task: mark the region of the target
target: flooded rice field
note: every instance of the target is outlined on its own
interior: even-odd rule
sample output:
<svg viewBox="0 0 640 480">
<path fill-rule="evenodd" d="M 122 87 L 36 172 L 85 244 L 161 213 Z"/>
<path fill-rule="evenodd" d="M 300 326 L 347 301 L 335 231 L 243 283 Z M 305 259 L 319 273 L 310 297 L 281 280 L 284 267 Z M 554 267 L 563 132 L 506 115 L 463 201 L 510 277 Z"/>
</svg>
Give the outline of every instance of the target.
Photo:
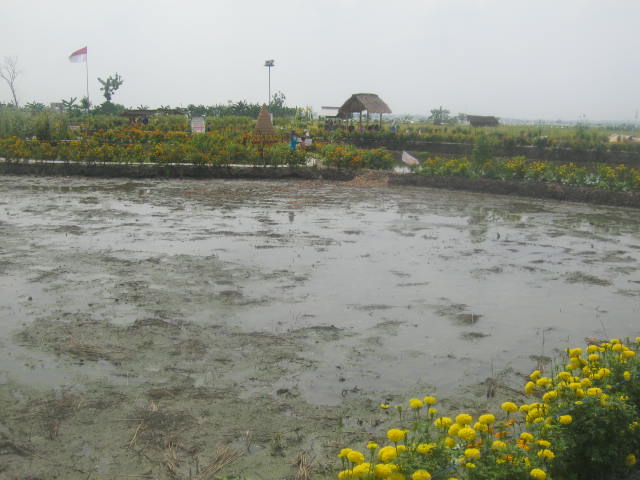
<svg viewBox="0 0 640 480">
<path fill-rule="evenodd" d="M 402 402 L 415 395 L 436 394 L 444 411 L 486 408 L 505 398 L 517 400 L 524 376 L 540 364 L 547 365 L 566 346 L 583 346 L 584 338 L 640 335 L 640 217 L 637 210 L 407 187 L 376 187 L 313 181 L 141 181 L 48 177 L 0 177 L 0 478 L 223 478 L 270 479 L 291 476 L 305 451 L 317 478 L 331 478 L 338 448 L 377 437 L 391 421 L 377 406 L 383 401 Z"/>
</svg>

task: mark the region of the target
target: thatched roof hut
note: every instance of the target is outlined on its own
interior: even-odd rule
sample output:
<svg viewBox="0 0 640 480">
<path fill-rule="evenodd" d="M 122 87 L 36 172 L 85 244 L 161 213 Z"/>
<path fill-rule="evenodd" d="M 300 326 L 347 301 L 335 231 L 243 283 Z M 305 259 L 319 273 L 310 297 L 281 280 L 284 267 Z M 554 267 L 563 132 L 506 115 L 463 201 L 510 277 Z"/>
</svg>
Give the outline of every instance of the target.
<svg viewBox="0 0 640 480">
<path fill-rule="evenodd" d="M 466 115 L 467 119 L 473 127 L 490 126 L 498 126 L 500 121 L 494 116 L 486 116 L 470 115 Z"/>
<path fill-rule="evenodd" d="M 341 118 L 349 118 L 354 113 L 361 113 L 366 110 L 367 116 L 372 113 L 377 113 L 381 115 L 384 113 L 392 113 L 392 112 L 385 102 L 375 94 L 367 93 L 357 93 L 359 94 L 354 94 L 340 107 L 338 115 Z"/>
</svg>

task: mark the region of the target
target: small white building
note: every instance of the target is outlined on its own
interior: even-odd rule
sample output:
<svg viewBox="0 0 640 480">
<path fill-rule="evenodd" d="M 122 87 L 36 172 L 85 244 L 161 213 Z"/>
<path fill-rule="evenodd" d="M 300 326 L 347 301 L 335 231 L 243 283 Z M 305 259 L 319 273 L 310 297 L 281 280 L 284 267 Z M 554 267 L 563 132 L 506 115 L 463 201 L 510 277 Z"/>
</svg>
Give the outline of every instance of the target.
<svg viewBox="0 0 640 480">
<path fill-rule="evenodd" d="M 340 107 L 328 106 L 321 106 L 321 108 L 319 114 L 319 118 L 324 119 L 336 119 L 338 116 L 338 114 Z"/>
</svg>

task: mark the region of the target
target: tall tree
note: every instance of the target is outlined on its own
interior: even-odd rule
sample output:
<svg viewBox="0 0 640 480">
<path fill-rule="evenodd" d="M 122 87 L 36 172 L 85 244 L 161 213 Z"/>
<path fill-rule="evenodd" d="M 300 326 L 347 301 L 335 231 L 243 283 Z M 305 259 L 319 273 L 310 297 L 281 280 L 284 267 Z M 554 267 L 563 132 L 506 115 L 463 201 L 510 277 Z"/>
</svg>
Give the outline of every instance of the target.
<svg viewBox="0 0 640 480">
<path fill-rule="evenodd" d="M 14 104 L 17 108 L 19 106 L 16 91 L 16 86 L 15 84 L 17 76 L 21 73 L 17 68 L 17 63 L 18 61 L 16 57 L 5 57 L 4 62 L 0 63 L 0 77 L 4 79 L 7 83 L 11 91 L 14 100 Z"/>
<path fill-rule="evenodd" d="M 111 102 L 111 99 L 113 95 L 119 88 L 123 83 L 123 79 L 118 73 L 110 76 L 105 80 L 98 78 L 98 80 L 101 84 L 100 90 L 102 90 L 105 98 L 107 102 Z"/>
<path fill-rule="evenodd" d="M 449 118 L 450 111 L 440 106 L 438 109 L 433 109 L 430 111 L 431 115 L 429 116 L 429 120 L 431 120 L 435 125 L 439 125 L 448 122 Z"/>
</svg>

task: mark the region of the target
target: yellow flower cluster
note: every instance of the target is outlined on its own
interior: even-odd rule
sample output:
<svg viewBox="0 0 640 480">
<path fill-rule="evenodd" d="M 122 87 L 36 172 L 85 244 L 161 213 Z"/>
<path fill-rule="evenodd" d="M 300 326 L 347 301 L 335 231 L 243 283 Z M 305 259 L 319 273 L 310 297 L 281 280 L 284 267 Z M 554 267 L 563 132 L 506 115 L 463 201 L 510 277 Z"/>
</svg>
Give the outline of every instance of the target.
<svg viewBox="0 0 640 480">
<path fill-rule="evenodd" d="M 468 413 L 460 413 L 454 417 L 436 416 L 434 411 L 425 416 L 422 407 L 435 405 L 435 397 L 413 398 L 408 401 L 416 416 L 411 428 L 390 428 L 385 435 L 390 444 L 381 447 L 374 441 L 368 442 L 369 458 L 356 450 L 344 449 L 339 454 L 344 467 L 337 478 L 349 478 L 401 480 L 423 480 L 440 475 L 445 468 L 454 468 L 460 478 L 491 478 L 486 469 L 508 467 L 509 471 L 538 480 L 546 480 L 550 466 L 562 451 L 554 448 L 556 432 L 570 432 L 574 423 L 580 421 L 579 412 L 573 410 L 584 403 L 589 402 L 606 409 L 614 402 L 625 402 L 631 395 L 617 395 L 611 385 L 626 384 L 640 374 L 637 354 L 640 343 L 640 336 L 632 343 L 615 339 L 585 348 L 574 348 L 566 350 L 565 368 L 552 374 L 539 370 L 532 372 L 525 386 L 526 391 L 537 396 L 535 401 L 521 405 L 508 401 L 501 403 L 501 414 L 484 413 L 475 417 Z M 634 466 L 640 453 L 635 447 L 630 447 L 623 463 L 629 467 Z M 640 420 L 628 424 L 628 432 L 640 432 Z M 397 405 L 398 411 L 402 422 L 402 405 Z M 388 409 L 389 405 L 385 403 L 382 408 Z"/>
</svg>

